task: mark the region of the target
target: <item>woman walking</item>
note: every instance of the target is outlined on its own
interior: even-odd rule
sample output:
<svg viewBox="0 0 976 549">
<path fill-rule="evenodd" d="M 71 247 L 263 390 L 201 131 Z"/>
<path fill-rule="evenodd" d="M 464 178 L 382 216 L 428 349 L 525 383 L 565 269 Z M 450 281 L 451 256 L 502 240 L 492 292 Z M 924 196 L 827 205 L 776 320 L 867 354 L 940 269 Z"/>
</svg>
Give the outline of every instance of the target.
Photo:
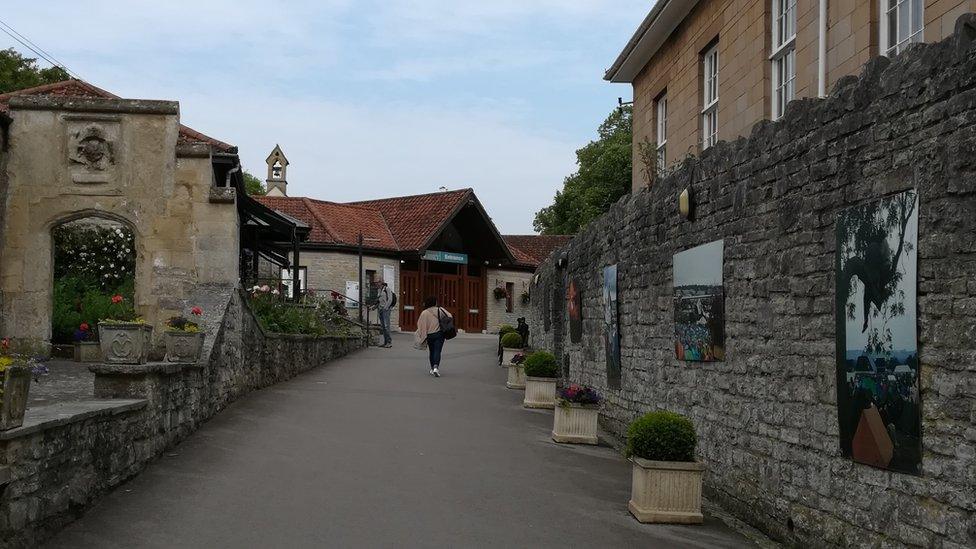
<svg viewBox="0 0 976 549">
<path fill-rule="evenodd" d="M 417 320 L 417 329 L 415 333 L 415 342 L 418 349 L 422 349 L 426 346 L 429 352 L 430 374 L 435 377 L 440 377 L 439 367 L 441 359 L 441 353 L 446 338 L 442 330 L 442 321 L 453 318 L 450 313 L 437 305 L 436 297 L 429 297 L 424 300 L 424 309 Z"/>
</svg>

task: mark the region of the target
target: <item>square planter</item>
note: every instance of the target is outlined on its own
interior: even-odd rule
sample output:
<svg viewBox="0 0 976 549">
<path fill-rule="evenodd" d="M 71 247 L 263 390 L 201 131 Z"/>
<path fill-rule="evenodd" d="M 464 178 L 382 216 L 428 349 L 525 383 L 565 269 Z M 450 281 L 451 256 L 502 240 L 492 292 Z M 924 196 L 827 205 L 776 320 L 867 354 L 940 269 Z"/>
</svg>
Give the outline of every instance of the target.
<svg viewBox="0 0 976 549">
<path fill-rule="evenodd" d="M 101 351 L 105 362 L 115 364 L 141 364 L 147 362 L 152 328 L 140 323 L 121 323 L 103 324 L 98 325 Z"/>
<path fill-rule="evenodd" d="M 506 385 L 509 389 L 525 389 L 526 379 L 523 365 L 508 364 L 508 377 Z"/>
<path fill-rule="evenodd" d="M 675 462 L 653 461 L 635 457 L 631 459 L 633 466 L 632 495 L 628 506 L 631 513 L 641 523 L 701 524 L 703 520 L 701 509 L 702 476 L 705 468 L 703 464 L 695 462 Z"/>
<path fill-rule="evenodd" d="M 594 445 L 598 444 L 597 427 L 600 406 L 596 404 L 586 405 L 559 401 L 555 408 L 552 436 L 554 441 L 563 443 L 589 444 Z"/>
<path fill-rule="evenodd" d="M 153 330 L 153 326 L 146 324 L 142 324 L 142 328 L 144 333 L 145 340 L 145 344 L 143 348 L 143 355 L 141 361 L 142 363 L 146 363 L 149 359 L 152 351 L 152 347 L 153 343 L 152 338 Z"/>
<path fill-rule="evenodd" d="M 165 361 L 169 362 L 190 363 L 196 363 L 200 358 L 202 352 L 205 334 L 200 332 L 165 331 L 164 335 L 166 350 Z"/>
<path fill-rule="evenodd" d="M 26 409 L 31 379 L 30 371 L 27 367 L 15 364 L 10 366 L 0 374 L 0 432 L 22 426 Z"/>
<path fill-rule="evenodd" d="M 545 378 L 526 376 L 525 391 L 523 406 L 527 408 L 537 408 L 552 409 L 555 407 L 556 389 L 556 378 Z"/>
<path fill-rule="evenodd" d="M 524 349 L 515 349 L 503 348 L 502 361 L 501 367 L 506 367 L 510 364 L 512 359 L 515 355 L 524 351 Z"/>
<path fill-rule="evenodd" d="M 102 358 L 99 342 L 91 341 L 74 342 L 74 361 L 78 362 L 87 363 L 100 362 Z"/>
</svg>

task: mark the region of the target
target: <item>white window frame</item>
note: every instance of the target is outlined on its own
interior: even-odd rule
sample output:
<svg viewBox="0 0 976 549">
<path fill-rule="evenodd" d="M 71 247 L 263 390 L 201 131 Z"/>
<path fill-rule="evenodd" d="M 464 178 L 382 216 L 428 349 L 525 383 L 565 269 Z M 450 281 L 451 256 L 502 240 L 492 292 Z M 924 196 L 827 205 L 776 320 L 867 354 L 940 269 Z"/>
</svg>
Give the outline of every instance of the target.
<svg viewBox="0 0 976 549">
<path fill-rule="evenodd" d="M 912 43 L 924 41 L 924 0 L 882 0 L 879 2 L 880 8 L 880 17 L 879 30 L 881 55 L 890 56 L 899 54 Z M 895 37 L 891 36 L 890 28 L 892 16 L 894 17 Z M 901 24 L 903 16 L 907 18 L 907 28 L 903 29 Z M 901 36 L 902 29 L 907 32 L 906 36 Z M 914 28 L 914 23 L 918 23 L 918 27 Z"/>
<path fill-rule="evenodd" d="M 772 88 L 771 117 L 774 121 L 782 116 L 788 103 L 795 98 L 796 64 L 795 50 L 797 7 L 797 0 L 772 0 L 772 9 L 771 30 L 773 49 L 770 59 L 772 67 Z"/>
<path fill-rule="evenodd" d="M 719 77 L 720 64 L 717 43 L 702 54 L 702 81 L 703 105 L 701 113 L 702 133 L 702 151 L 717 143 L 718 127 Z"/>
<path fill-rule="evenodd" d="M 279 273 L 279 277 L 284 288 L 284 294 L 289 299 L 293 297 L 292 273 L 294 269 L 281 267 Z M 298 268 L 300 291 L 304 293 L 308 290 L 307 285 L 307 266 L 300 266 Z"/>
<path fill-rule="evenodd" d="M 667 93 L 662 93 L 655 102 L 656 108 L 656 154 L 657 174 L 662 177 L 666 170 L 667 129 L 668 113 L 668 100 Z"/>
</svg>

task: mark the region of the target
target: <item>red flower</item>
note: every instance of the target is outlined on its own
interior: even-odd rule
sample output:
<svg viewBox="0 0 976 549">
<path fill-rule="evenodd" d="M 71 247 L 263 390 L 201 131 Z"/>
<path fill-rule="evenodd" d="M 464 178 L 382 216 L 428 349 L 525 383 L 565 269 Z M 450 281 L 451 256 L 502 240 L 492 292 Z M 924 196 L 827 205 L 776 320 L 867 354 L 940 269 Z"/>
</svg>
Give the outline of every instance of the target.
<svg viewBox="0 0 976 549">
<path fill-rule="evenodd" d="M 111 299 L 112 303 L 115 304 L 121 303 L 124 300 L 123 296 L 119 295 L 114 295 Z"/>
<path fill-rule="evenodd" d="M 3 338 L 0 342 L 0 348 L 1 346 L 3 350 L 8 350 L 10 345 L 9 338 Z"/>
<path fill-rule="evenodd" d="M 202 315 L 202 310 L 199 306 L 195 306 L 191 308 L 191 314 L 198 316 Z"/>
<path fill-rule="evenodd" d="M 90 328 L 89 324 L 85 323 L 81 323 L 79 328 L 81 329 L 79 330 L 85 331 L 87 332 Z"/>
</svg>

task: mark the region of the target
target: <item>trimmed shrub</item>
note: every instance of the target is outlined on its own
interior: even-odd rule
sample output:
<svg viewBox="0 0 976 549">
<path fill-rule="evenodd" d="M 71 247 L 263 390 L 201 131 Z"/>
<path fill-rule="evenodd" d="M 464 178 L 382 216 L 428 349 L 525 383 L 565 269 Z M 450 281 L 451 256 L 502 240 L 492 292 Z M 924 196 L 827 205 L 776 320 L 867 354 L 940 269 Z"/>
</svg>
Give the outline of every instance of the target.
<svg viewBox="0 0 976 549">
<path fill-rule="evenodd" d="M 538 351 L 531 354 L 526 358 L 524 369 L 526 376 L 532 377 L 551 378 L 558 378 L 558 368 L 555 356 L 551 353 L 544 351 Z"/>
<path fill-rule="evenodd" d="M 654 461 L 695 462 L 695 449 L 697 437 L 693 424 L 689 419 L 677 413 L 666 411 L 658 411 L 649 413 L 634 421 L 628 428 L 627 443 L 627 455 Z"/>
<path fill-rule="evenodd" d="M 513 332 L 509 332 L 502 336 L 501 343 L 504 348 L 513 349 L 521 349 L 523 346 L 522 336 L 517 333 Z"/>
<path fill-rule="evenodd" d="M 516 328 L 512 326 L 507 324 L 502 324 L 497 332 L 501 335 L 503 335 L 507 333 L 514 333 L 517 331 Z"/>
</svg>

